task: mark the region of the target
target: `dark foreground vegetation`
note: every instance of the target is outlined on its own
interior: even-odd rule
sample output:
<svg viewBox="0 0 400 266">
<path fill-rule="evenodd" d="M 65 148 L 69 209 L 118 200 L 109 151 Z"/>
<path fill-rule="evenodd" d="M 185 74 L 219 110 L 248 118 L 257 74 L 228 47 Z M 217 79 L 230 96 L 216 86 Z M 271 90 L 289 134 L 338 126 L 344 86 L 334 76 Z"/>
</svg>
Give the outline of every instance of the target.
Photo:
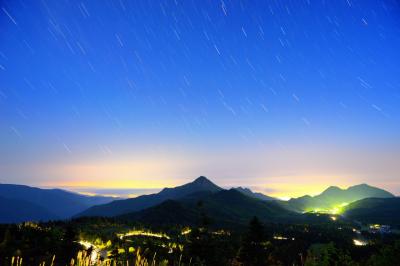
<svg viewBox="0 0 400 266">
<path fill-rule="evenodd" d="M 195 227 L 174 226 L 146 228 L 138 223 L 131 223 L 111 218 L 81 218 L 65 222 L 29 223 L 0 225 L 0 265 L 386 265 L 399 265 L 400 247 L 400 237 L 393 228 L 389 231 L 379 231 L 372 228 L 327 215 L 311 214 L 319 218 L 314 223 L 285 225 L 285 224 L 262 224 L 255 216 L 247 226 L 230 229 L 216 228 L 205 215 Z"/>
</svg>

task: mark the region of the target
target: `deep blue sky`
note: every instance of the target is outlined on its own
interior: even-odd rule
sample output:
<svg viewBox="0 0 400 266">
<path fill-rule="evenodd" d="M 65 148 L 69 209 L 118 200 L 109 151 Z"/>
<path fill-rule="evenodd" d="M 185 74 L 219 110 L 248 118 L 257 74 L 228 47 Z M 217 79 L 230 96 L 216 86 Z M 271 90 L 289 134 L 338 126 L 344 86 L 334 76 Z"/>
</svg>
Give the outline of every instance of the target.
<svg viewBox="0 0 400 266">
<path fill-rule="evenodd" d="M 116 187 L 153 188 L 175 185 L 205 174 L 221 185 L 246 185 L 271 194 L 313 193 L 330 184 L 347 185 L 364 182 L 383 187 L 400 194 L 399 167 L 400 148 L 400 7 L 397 1 L 120 1 L 19 1 L 13 0 L 0 3 L 0 176 L 0 182 L 50 186 Z"/>
</svg>

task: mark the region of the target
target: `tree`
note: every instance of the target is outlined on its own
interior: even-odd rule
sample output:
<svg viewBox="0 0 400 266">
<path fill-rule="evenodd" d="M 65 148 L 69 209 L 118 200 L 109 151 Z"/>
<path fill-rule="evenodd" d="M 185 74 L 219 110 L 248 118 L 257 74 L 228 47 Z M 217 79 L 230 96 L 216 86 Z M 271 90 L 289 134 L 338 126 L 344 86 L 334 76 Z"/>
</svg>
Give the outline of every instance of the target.
<svg viewBox="0 0 400 266">
<path fill-rule="evenodd" d="M 72 225 L 67 225 L 65 229 L 64 240 L 65 241 L 69 243 L 71 243 L 77 240 L 77 233 L 75 229 Z"/>
<path fill-rule="evenodd" d="M 376 266 L 397 265 L 399 264 L 400 255 L 400 240 L 398 240 L 392 245 L 388 245 L 381 248 L 377 254 L 372 255 L 370 259 L 368 261 L 367 265 Z"/>
<path fill-rule="evenodd" d="M 250 222 L 249 227 L 247 233 L 243 237 L 242 241 L 242 245 L 239 251 L 239 261 L 245 265 L 254 266 L 258 266 L 265 265 L 268 257 L 268 247 L 263 226 L 257 217 L 254 217 Z"/>
<path fill-rule="evenodd" d="M 308 251 L 307 257 L 305 262 L 305 266 L 332 266 L 330 265 L 336 266 L 347 265 L 345 266 L 355 265 L 350 256 L 346 253 L 339 249 L 335 247 L 334 243 L 327 244 L 315 244 L 310 247 Z"/>
</svg>

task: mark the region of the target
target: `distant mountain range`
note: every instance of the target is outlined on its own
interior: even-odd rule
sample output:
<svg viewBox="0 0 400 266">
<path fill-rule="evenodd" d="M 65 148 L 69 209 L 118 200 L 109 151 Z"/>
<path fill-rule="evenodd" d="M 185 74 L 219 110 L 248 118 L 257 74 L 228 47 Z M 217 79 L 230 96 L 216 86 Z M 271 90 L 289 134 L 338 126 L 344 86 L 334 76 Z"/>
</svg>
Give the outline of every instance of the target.
<svg viewBox="0 0 400 266">
<path fill-rule="evenodd" d="M 330 187 L 316 197 L 306 196 L 285 201 L 280 201 L 274 198 L 258 193 L 254 193 L 250 189 L 241 187 L 225 190 L 219 187 L 203 176 L 190 183 L 173 188 L 167 188 L 158 193 L 130 199 L 114 201 L 103 205 L 94 206 L 83 212 L 77 216 L 110 216 L 130 220 L 139 221 L 146 224 L 153 224 L 184 223 L 193 224 L 199 221 L 202 213 L 207 214 L 211 220 L 218 224 L 230 225 L 237 224 L 243 224 L 255 215 L 264 221 L 278 221 L 283 222 L 300 221 L 299 213 L 315 210 L 331 212 L 339 206 L 342 208 L 346 205 L 358 200 L 372 197 L 379 198 L 393 198 L 394 195 L 381 189 L 362 184 L 343 189 L 334 186 Z M 197 206 L 200 201 L 203 207 Z"/>
<path fill-rule="evenodd" d="M 112 217 L 152 225 L 183 224 L 194 225 L 207 218 L 215 224 L 229 226 L 246 224 L 253 216 L 258 216 L 263 222 L 281 222 L 288 223 L 309 219 L 301 213 L 317 209 L 321 211 L 336 209 L 339 205 L 344 216 L 361 221 L 373 221 L 378 216 L 389 219 L 399 212 L 400 201 L 387 191 L 364 184 L 353 186 L 346 189 L 331 186 L 319 195 L 313 197 L 305 196 L 287 201 L 281 201 L 263 194 L 254 192 L 247 188 L 239 187 L 226 190 L 216 185 L 205 177 L 201 176 L 192 182 L 172 188 L 165 188 L 158 193 L 127 199 L 119 199 L 97 196 L 92 197 L 78 194 L 58 189 L 42 189 L 19 185 L 12 185 L 0 184 L 0 223 L 15 222 L 30 220 L 47 220 L 94 216 Z"/>
<path fill-rule="evenodd" d="M 286 202 L 282 202 L 283 205 L 290 209 L 294 211 L 301 212 L 307 212 L 315 210 L 328 210 L 337 209 L 355 201 L 367 198 L 393 198 L 394 195 L 384 190 L 364 184 L 360 184 L 344 189 L 334 186 L 330 187 L 318 195 L 313 197 L 307 195 L 302 197 L 290 199 L 290 200 Z"/>
<path fill-rule="evenodd" d="M 59 189 L 43 189 L 22 185 L 4 184 L 0 184 L 0 221 L 4 223 L 7 222 L 17 222 L 31 220 L 66 219 L 94 205 L 107 203 L 115 199 L 115 198 L 98 196 L 87 196 Z"/>
</svg>

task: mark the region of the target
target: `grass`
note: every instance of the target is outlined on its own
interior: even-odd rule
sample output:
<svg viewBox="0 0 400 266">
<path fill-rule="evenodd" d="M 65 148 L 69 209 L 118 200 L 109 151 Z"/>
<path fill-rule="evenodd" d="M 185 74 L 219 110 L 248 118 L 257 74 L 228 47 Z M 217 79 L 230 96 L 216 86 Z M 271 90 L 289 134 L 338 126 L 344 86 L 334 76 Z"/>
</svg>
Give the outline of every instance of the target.
<svg viewBox="0 0 400 266">
<path fill-rule="evenodd" d="M 142 257 L 138 249 L 135 259 L 123 261 L 113 259 L 97 260 L 93 261 L 92 256 L 85 251 L 79 251 L 76 257 L 71 259 L 69 266 L 164 266 L 168 265 L 168 261 L 165 260 L 161 261 L 156 261 L 156 255 L 155 253 L 151 261 L 149 261 L 144 257 Z M 22 257 L 12 257 L 10 266 L 24 266 L 23 259 Z M 50 264 L 46 264 L 46 262 L 42 262 L 37 266 L 53 266 L 58 265 L 56 259 L 55 255 L 54 255 Z"/>
</svg>

